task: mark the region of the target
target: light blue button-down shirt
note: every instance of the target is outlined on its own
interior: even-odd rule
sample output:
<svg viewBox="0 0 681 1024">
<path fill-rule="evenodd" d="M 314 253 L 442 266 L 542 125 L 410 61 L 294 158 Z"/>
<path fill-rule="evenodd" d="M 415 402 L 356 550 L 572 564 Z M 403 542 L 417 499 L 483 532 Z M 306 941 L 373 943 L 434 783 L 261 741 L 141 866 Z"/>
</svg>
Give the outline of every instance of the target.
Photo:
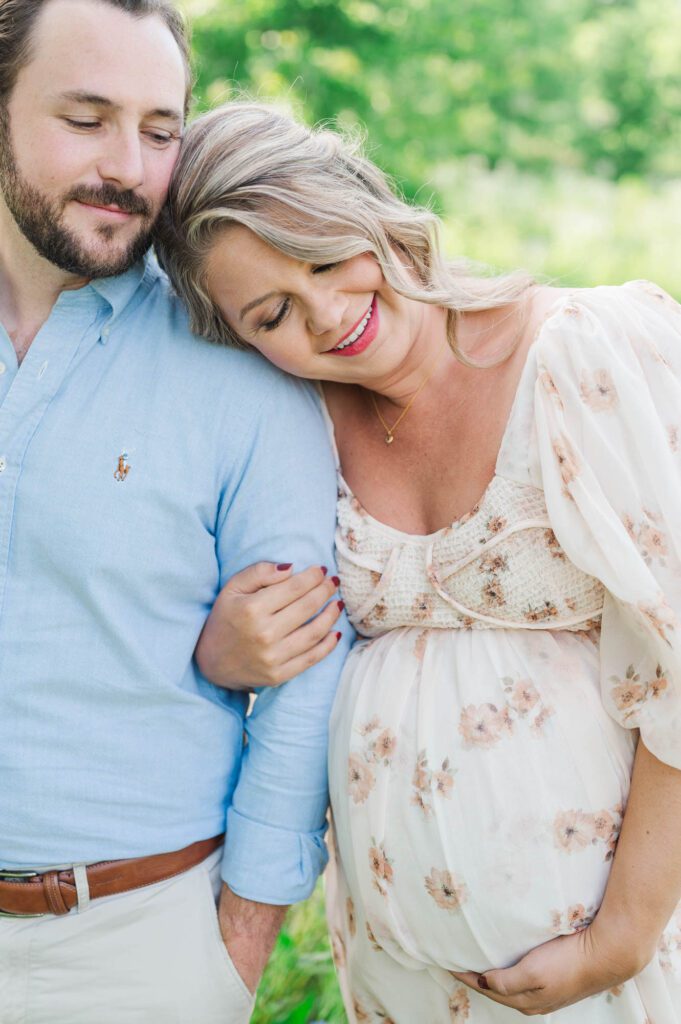
<svg viewBox="0 0 681 1024">
<path fill-rule="evenodd" d="M 334 466 L 316 396 L 308 386 L 276 371 L 255 354 L 218 348 L 190 335 L 184 313 L 152 258 L 122 276 L 62 293 L 19 369 L 5 329 L 0 328 L 0 864 L 11 869 L 125 858 L 178 849 L 228 828 L 222 876 L 240 896 L 281 905 L 308 896 L 326 859 L 322 840 L 326 805 L 326 746 L 328 717 L 350 630 L 332 656 L 282 688 L 263 691 L 246 719 L 247 696 L 213 687 L 200 675 L 191 654 L 218 589 L 237 571 L 258 560 L 331 565 L 336 492 Z"/>
</svg>

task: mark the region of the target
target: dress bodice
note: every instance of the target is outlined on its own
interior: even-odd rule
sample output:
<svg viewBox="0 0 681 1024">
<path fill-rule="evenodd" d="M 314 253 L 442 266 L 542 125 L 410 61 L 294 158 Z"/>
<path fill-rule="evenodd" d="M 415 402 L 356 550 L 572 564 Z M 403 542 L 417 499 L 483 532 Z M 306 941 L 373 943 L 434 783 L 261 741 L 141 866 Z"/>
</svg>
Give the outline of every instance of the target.
<svg viewBox="0 0 681 1024">
<path fill-rule="evenodd" d="M 566 555 L 551 528 L 544 493 L 535 470 L 536 453 L 531 442 L 536 369 L 531 355 L 525 365 L 501 442 L 493 478 L 473 510 L 432 535 L 410 535 L 373 518 L 354 495 L 343 475 L 332 421 L 321 392 L 323 410 L 336 457 L 338 492 L 336 547 L 343 596 L 351 623 L 363 637 L 376 637 L 398 627 L 457 629 L 589 630 L 600 624 L 605 592 L 601 582 L 579 569 Z"/>
<path fill-rule="evenodd" d="M 397 627 L 562 629 L 581 630 L 593 628 L 602 612 L 603 586 L 568 560 L 551 528 L 541 489 L 496 475 L 472 512 L 432 535 L 418 536 L 401 532 L 372 518 L 352 493 L 339 471 L 338 523 L 336 545 L 343 595 L 352 624 L 364 636 L 374 637 Z"/>
</svg>

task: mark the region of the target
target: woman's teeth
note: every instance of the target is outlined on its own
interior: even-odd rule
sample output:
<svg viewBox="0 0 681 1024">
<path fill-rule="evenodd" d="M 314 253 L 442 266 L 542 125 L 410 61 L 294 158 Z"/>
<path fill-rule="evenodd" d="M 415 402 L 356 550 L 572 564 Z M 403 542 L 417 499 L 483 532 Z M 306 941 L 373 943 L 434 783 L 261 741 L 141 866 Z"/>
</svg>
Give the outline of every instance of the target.
<svg viewBox="0 0 681 1024">
<path fill-rule="evenodd" d="M 342 342 L 333 349 L 335 351 L 340 351 L 357 341 L 364 331 L 371 317 L 373 306 L 373 302 L 372 304 L 362 320 L 353 332 Z"/>
</svg>

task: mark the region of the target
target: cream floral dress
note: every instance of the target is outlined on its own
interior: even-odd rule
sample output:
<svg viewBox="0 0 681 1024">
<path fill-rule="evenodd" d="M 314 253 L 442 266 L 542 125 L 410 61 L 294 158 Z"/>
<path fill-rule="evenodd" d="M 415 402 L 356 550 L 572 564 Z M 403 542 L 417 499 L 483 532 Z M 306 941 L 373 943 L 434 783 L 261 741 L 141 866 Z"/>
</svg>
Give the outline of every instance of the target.
<svg viewBox="0 0 681 1024">
<path fill-rule="evenodd" d="M 347 662 L 332 721 L 330 768 L 336 847 L 328 898 L 334 953 L 352 1024 L 511 1024 L 522 1016 L 459 984 L 450 971 L 509 966 L 539 943 L 586 926 L 601 902 L 621 826 L 639 729 L 649 749 L 661 760 L 681 769 L 681 308 L 652 284 L 638 283 L 580 291 L 560 299 L 542 325 L 528 356 L 490 486 L 472 512 L 431 536 L 410 536 L 371 518 L 340 477 L 337 544 L 343 596 L 361 638 Z M 678 912 L 661 939 L 659 955 L 635 980 L 541 1019 L 562 1024 L 681 1024 L 681 917 Z"/>
</svg>

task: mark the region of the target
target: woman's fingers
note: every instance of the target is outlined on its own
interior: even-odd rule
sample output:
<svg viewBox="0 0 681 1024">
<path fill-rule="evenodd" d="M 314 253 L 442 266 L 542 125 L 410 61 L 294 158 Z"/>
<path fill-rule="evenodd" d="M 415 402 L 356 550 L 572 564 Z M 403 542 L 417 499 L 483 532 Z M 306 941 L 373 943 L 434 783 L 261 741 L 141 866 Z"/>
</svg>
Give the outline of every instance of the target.
<svg viewBox="0 0 681 1024">
<path fill-rule="evenodd" d="M 289 681 L 298 675 L 317 664 L 330 654 L 336 647 L 341 635 L 337 630 L 326 634 L 321 641 L 301 654 L 284 663 L 277 671 L 277 676 L 282 676 L 270 685 L 277 685 Z"/>
<path fill-rule="evenodd" d="M 230 578 L 224 588 L 227 593 L 243 595 L 256 593 L 263 588 L 268 587 L 286 580 L 292 575 L 292 563 L 277 564 L 269 562 L 259 562 L 247 567 Z"/>
<path fill-rule="evenodd" d="M 543 991 L 543 986 L 529 970 L 527 965 L 522 959 L 518 964 L 504 969 L 489 970 L 478 977 L 478 987 L 484 991 L 504 997 L 514 997 L 522 994 L 537 993 Z"/>
<path fill-rule="evenodd" d="M 319 662 L 334 649 L 340 636 L 339 632 L 334 629 L 344 607 L 343 601 L 333 600 L 317 616 L 303 626 L 290 633 L 286 631 L 280 641 L 263 648 L 262 654 L 267 666 L 267 685 L 278 685 L 288 681 L 300 672 Z M 285 613 L 281 612 L 271 620 L 278 622 Z"/>
<path fill-rule="evenodd" d="M 317 586 L 272 616 L 272 621 L 277 634 L 277 640 L 289 637 L 323 615 L 326 621 L 331 612 L 332 607 L 337 609 L 339 577 L 332 577 L 325 579 Z M 320 633 L 313 636 L 314 642 L 318 641 L 324 634 Z M 329 628 L 337 616 L 329 620 Z M 323 628 L 320 622 L 318 629 Z M 328 607 L 323 607 L 329 603 Z"/>
<path fill-rule="evenodd" d="M 314 618 L 302 626 L 287 634 L 278 649 L 277 654 L 281 652 L 283 660 L 287 661 L 300 656 L 320 643 L 329 633 L 333 631 L 344 607 L 344 603 L 339 600 L 333 600 Z"/>
<path fill-rule="evenodd" d="M 283 572 L 284 580 L 280 578 L 259 590 L 252 598 L 260 615 L 274 615 L 310 595 L 313 590 L 322 587 L 320 594 L 327 594 L 323 601 L 318 598 L 311 598 L 310 605 L 314 610 L 308 614 L 308 618 L 326 602 L 338 586 L 338 578 L 329 576 L 325 566 L 314 566 L 296 573 L 290 572 Z M 292 628 L 302 625 L 303 619 Z"/>
<path fill-rule="evenodd" d="M 530 1004 L 529 994 L 525 982 L 517 978 L 506 979 L 499 977 L 516 968 L 511 968 L 506 970 L 491 970 L 481 974 L 474 972 L 452 972 L 453 976 L 471 988 L 482 993 L 493 1001 L 514 1008 L 521 1012 L 528 1011 Z"/>
</svg>

